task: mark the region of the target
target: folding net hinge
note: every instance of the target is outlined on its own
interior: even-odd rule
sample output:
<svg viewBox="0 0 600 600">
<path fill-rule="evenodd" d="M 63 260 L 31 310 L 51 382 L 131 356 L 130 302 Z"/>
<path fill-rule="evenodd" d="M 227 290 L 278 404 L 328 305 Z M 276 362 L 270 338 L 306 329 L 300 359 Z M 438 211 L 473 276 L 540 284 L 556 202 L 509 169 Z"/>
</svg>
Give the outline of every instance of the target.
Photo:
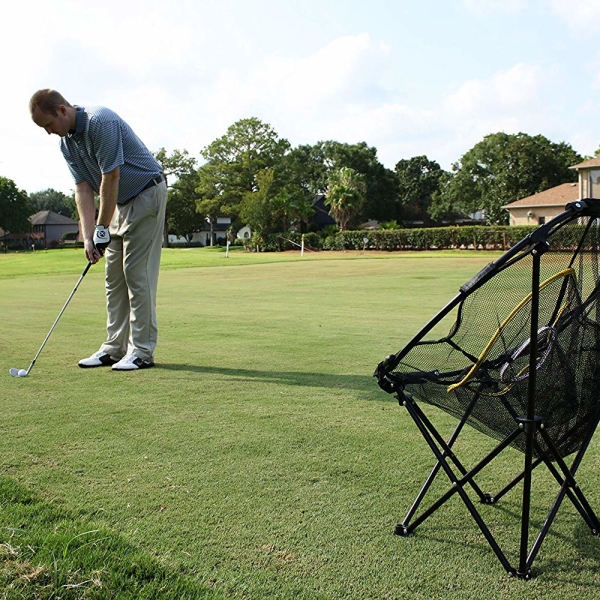
<svg viewBox="0 0 600 600">
<path fill-rule="evenodd" d="M 545 238 L 540 240 L 532 240 L 536 242 L 532 250 L 532 256 L 541 256 L 549 250 L 550 246 L 549 242 Z"/>
<path fill-rule="evenodd" d="M 532 430 L 536 431 L 544 428 L 543 418 L 540 416 L 534 416 L 533 419 L 529 419 L 526 417 L 517 417 L 516 421 L 518 424 L 520 429 L 527 433 Z"/>
</svg>

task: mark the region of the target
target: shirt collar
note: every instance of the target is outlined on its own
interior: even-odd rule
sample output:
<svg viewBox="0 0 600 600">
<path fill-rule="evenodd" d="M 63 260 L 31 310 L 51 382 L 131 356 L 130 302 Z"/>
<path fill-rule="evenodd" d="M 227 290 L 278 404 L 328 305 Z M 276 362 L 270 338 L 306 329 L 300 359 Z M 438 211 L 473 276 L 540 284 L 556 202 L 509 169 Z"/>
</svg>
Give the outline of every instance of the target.
<svg viewBox="0 0 600 600">
<path fill-rule="evenodd" d="M 84 108 L 80 106 L 75 106 L 76 110 L 75 130 L 69 130 L 68 136 L 71 137 L 75 135 L 80 134 L 84 131 L 84 123 L 85 117 Z"/>
</svg>

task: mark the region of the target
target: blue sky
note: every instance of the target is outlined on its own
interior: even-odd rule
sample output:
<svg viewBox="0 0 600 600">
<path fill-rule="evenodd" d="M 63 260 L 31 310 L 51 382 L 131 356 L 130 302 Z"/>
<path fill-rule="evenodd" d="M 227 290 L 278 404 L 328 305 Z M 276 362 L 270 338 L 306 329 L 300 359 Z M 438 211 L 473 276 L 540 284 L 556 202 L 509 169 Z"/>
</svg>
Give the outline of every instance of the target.
<svg viewBox="0 0 600 600">
<path fill-rule="evenodd" d="M 72 104 L 109 106 L 126 119 L 151 150 L 187 149 L 194 157 L 238 119 L 258 116 L 294 146 L 329 139 L 352 143 L 364 141 L 378 149 L 379 160 L 392 169 L 398 160 L 424 154 L 447 169 L 484 136 L 496 132 L 542 134 L 555 142 L 568 141 L 582 155 L 591 155 L 600 145 L 600 0 L 340 0 L 122 0 L 90 4 L 74 0 L 32 1 L 13 4 L 0 41 L 5 92 L 0 97 L 0 172 L 29 193 L 50 187 L 69 193 L 74 186 L 58 149 L 58 137 L 49 136 L 30 121 L 27 104 L 32 93 L 43 86 L 58 89 Z"/>
</svg>

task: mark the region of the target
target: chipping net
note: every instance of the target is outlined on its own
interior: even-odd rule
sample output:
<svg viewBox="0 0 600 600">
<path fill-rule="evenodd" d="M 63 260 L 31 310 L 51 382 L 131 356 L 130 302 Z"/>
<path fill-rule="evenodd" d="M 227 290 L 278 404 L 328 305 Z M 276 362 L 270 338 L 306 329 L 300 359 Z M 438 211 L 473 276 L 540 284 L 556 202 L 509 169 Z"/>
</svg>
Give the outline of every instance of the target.
<svg viewBox="0 0 600 600">
<path fill-rule="evenodd" d="M 563 457 L 577 450 L 595 428 L 600 418 L 600 338 L 599 273 L 600 227 L 597 217 L 574 212 L 571 216 L 546 229 L 535 304 L 538 312 L 535 341 L 532 345 L 532 273 L 536 244 L 525 243 L 486 268 L 461 288 L 459 295 L 444 309 L 402 350 L 381 363 L 376 372 L 381 387 L 387 391 L 408 393 L 416 400 L 436 406 L 460 419 L 473 399 L 477 399 L 466 423 L 499 441 L 514 431 L 516 418 L 527 414 L 530 388 L 531 366 L 535 363 L 535 415 L 542 416 L 546 429 Z M 439 330 L 440 323 L 452 321 L 449 333 L 441 337 L 433 336 L 433 329 Z M 521 435 L 511 445 L 524 451 L 525 438 Z M 536 456 L 547 450 L 541 439 L 533 449 Z M 531 350 L 535 351 L 535 359 L 531 363 Z"/>
</svg>

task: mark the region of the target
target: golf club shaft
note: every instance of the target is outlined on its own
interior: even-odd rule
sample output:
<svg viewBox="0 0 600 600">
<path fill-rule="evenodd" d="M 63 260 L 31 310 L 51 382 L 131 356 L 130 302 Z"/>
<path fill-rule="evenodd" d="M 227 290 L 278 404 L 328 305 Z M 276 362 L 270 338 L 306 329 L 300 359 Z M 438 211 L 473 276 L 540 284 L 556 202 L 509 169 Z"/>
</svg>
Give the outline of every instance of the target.
<svg viewBox="0 0 600 600">
<path fill-rule="evenodd" d="M 47 342 L 54 329 L 61 317 L 80 284 L 83 279 L 92 265 L 94 263 L 88 262 L 87 265 L 65 303 L 54 322 L 52 326 L 27 370 L 27 374 L 29 374 L 42 350 Z"/>
</svg>

